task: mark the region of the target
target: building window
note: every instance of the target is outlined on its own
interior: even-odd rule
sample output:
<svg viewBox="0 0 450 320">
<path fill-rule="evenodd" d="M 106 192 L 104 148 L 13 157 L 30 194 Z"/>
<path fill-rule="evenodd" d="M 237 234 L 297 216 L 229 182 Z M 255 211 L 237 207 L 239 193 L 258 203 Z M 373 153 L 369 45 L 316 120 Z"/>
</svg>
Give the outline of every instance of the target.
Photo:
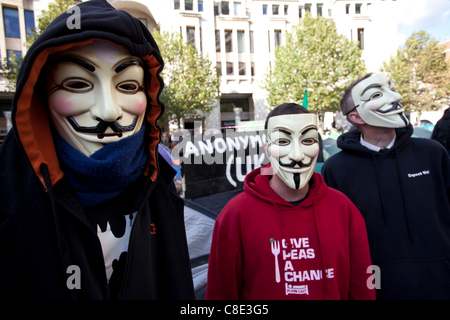
<svg viewBox="0 0 450 320">
<path fill-rule="evenodd" d="M 239 16 L 241 15 L 241 11 L 242 5 L 241 7 L 241 2 L 234 2 L 234 14 L 235 16 Z"/>
<path fill-rule="evenodd" d="M 231 62 L 227 62 L 226 65 L 226 69 L 227 75 L 234 75 L 233 67 L 233 63 Z"/>
<path fill-rule="evenodd" d="M 225 30 L 225 44 L 226 52 L 233 52 L 232 47 L 232 30 Z"/>
<path fill-rule="evenodd" d="M 185 10 L 187 10 L 192 11 L 193 9 L 193 0 L 185 0 Z"/>
<path fill-rule="evenodd" d="M 299 6 L 299 11 L 298 9 L 299 14 L 299 18 L 302 18 L 302 6 Z"/>
<path fill-rule="evenodd" d="M 187 42 L 195 47 L 195 27 L 188 27 L 190 26 L 186 27 Z"/>
<path fill-rule="evenodd" d="M 222 1 L 221 4 L 221 13 L 224 15 L 229 15 L 229 2 L 227 1 Z"/>
<path fill-rule="evenodd" d="M 362 4 L 355 4 L 355 13 L 357 14 L 361 14 L 361 10 Z"/>
<path fill-rule="evenodd" d="M 7 50 L 7 55 L 8 63 L 11 64 L 10 60 L 12 52 L 16 56 L 18 60 L 22 57 L 22 53 L 21 51 L 13 50 Z M 19 66 L 20 68 L 20 65 Z"/>
<path fill-rule="evenodd" d="M 203 12 L 203 0 L 198 0 L 198 12 Z"/>
<path fill-rule="evenodd" d="M 275 47 L 277 47 L 281 45 L 281 30 L 274 30 L 274 43 Z"/>
<path fill-rule="evenodd" d="M 218 76 L 221 76 L 222 74 L 221 66 L 221 62 L 217 62 L 216 65 L 216 71 Z"/>
<path fill-rule="evenodd" d="M 250 31 L 250 53 L 254 53 L 254 32 L 252 31 Z"/>
<path fill-rule="evenodd" d="M 32 30 L 35 29 L 34 12 L 25 10 L 24 12 L 25 18 L 26 35 L 32 36 L 33 34 Z"/>
<path fill-rule="evenodd" d="M 317 3 L 317 16 L 322 16 L 323 14 L 322 15 L 323 4 L 319 3 Z"/>
<path fill-rule="evenodd" d="M 253 61 L 251 64 L 251 76 L 255 76 L 255 64 Z"/>
<path fill-rule="evenodd" d="M 238 49 L 238 53 L 243 53 L 245 50 L 245 39 L 244 35 L 245 35 L 244 31 L 237 31 Z"/>
<path fill-rule="evenodd" d="M 174 8 L 175 10 L 179 10 L 180 8 L 180 0 L 174 0 Z"/>
<path fill-rule="evenodd" d="M 288 15 L 288 13 L 289 5 L 284 5 L 284 15 Z"/>
<path fill-rule="evenodd" d="M 311 13 L 311 8 L 312 4 L 305 4 L 305 12 L 307 12 Z"/>
<path fill-rule="evenodd" d="M 216 48 L 216 52 L 221 52 L 220 39 L 220 30 L 215 30 L 215 38 Z"/>
<path fill-rule="evenodd" d="M 332 9 L 328 9 L 328 17 L 332 17 Z"/>
<path fill-rule="evenodd" d="M 350 12 L 350 4 L 346 4 L 346 14 L 349 14 Z"/>
<path fill-rule="evenodd" d="M 279 13 L 279 5 L 272 5 L 272 14 L 274 15 L 278 15 Z"/>
<path fill-rule="evenodd" d="M 3 10 L 4 25 L 5 31 L 5 36 L 7 37 L 16 38 L 20 38 L 20 30 L 19 23 L 18 10 L 4 7 Z"/>
<path fill-rule="evenodd" d="M 246 75 L 246 64 L 243 62 L 239 62 L 239 75 Z"/>
<path fill-rule="evenodd" d="M 364 50 L 364 28 L 358 28 L 358 38 L 359 46 L 361 50 Z"/>
<path fill-rule="evenodd" d="M 219 14 L 219 10 L 218 3 L 214 3 L 214 16 L 218 16 Z"/>
<path fill-rule="evenodd" d="M 371 11 L 372 5 L 373 4 L 369 3 L 367 5 L 367 13 L 370 14 L 371 14 Z"/>
<path fill-rule="evenodd" d="M 267 7 L 269 7 L 265 4 L 264 3 L 262 7 L 263 11 L 263 15 L 267 15 Z"/>
</svg>

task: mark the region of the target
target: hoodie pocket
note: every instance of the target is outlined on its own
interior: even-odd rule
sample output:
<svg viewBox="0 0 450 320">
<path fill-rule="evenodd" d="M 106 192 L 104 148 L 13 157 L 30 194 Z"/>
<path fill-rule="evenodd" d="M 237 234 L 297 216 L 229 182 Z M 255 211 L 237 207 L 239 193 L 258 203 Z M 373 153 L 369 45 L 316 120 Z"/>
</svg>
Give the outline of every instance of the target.
<svg viewBox="0 0 450 320">
<path fill-rule="evenodd" d="M 450 299 L 450 264 L 446 258 L 439 258 L 438 259 L 418 260 L 382 260 L 372 261 L 376 265 L 380 267 L 380 273 L 381 287 L 376 291 L 377 295 L 377 299 L 402 300 L 413 300 L 418 299 L 422 300 L 429 299 L 433 300 L 444 299 Z"/>
</svg>

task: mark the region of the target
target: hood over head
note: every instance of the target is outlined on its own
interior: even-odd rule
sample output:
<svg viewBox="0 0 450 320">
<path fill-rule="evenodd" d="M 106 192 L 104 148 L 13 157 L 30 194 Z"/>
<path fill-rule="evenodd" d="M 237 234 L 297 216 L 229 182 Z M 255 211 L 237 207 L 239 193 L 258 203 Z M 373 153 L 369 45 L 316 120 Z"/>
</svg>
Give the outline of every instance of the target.
<svg viewBox="0 0 450 320">
<path fill-rule="evenodd" d="M 155 180 L 158 174 L 157 155 L 157 146 L 160 140 L 161 130 L 157 121 L 164 111 L 164 106 L 159 97 L 165 84 L 160 76 L 164 64 L 157 45 L 149 31 L 140 21 L 126 12 L 117 10 L 104 0 L 91 0 L 77 5 L 73 13 L 63 13 L 52 22 L 30 48 L 25 56 L 18 76 L 15 96 L 13 100 L 12 113 L 13 129 L 20 142 L 24 153 L 40 180 L 45 184 L 40 168 L 42 163 L 48 167 L 52 185 L 62 178 L 63 174 L 60 168 L 54 145 L 51 126 L 52 121 L 50 117 L 45 92 L 45 65 L 50 55 L 75 47 L 82 46 L 98 41 L 109 41 L 117 45 L 125 47 L 130 55 L 140 58 L 144 65 L 144 88 L 147 98 L 145 118 L 146 126 L 146 141 L 149 152 L 149 161 L 144 171 L 144 175 L 151 175 L 151 180 Z M 74 26 L 69 25 L 73 19 L 79 19 Z"/>
</svg>

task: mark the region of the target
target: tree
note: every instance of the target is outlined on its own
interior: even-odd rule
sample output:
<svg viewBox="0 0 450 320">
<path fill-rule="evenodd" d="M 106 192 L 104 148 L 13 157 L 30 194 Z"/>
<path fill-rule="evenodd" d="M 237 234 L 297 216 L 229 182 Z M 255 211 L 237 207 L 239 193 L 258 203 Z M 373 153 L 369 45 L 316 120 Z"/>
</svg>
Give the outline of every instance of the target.
<svg viewBox="0 0 450 320">
<path fill-rule="evenodd" d="M 220 96 L 220 78 L 208 57 L 203 57 L 192 45 L 185 42 L 179 33 L 159 32 L 155 31 L 153 35 L 157 43 L 164 61 L 165 66 L 162 75 L 165 83 L 165 87 L 161 95 L 161 99 L 164 103 L 166 107 L 164 118 L 161 120 L 164 124 L 170 120 L 176 120 L 179 128 L 180 118 L 199 119 L 205 119 L 214 107 L 214 103 L 218 101 Z"/>
<path fill-rule="evenodd" d="M 433 39 L 429 34 L 422 30 L 412 34 L 406 41 L 403 47 L 397 51 L 397 55 L 391 57 L 388 62 L 384 61 L 381 70 L 385 72 L 393 80 L 396 85 L 396 89 L 402 96 L 402 104 L 406 110 L 418 112 L 419 121 L 422 111 L 436 110 L 441 108 L 448 104 L 450 96 L 450 65 L 445 60 L 445 54 L 443 48 L 439 46 L 439 42 Z"/>
<path fill-rule="evenodd" d="M 28 50 L 34 42 L 44 31 L 51 22 L 62 13 L 66 12 L 69 7 L 74 5 L 74 0 L 55 0 L 55 2 L 49 4 L 48 10 L 43 10 L 41 15 L 38 19 L 38 25 L 36 29 L 32 29 L 32 35 L 27 35 L 25 45 Z M 2 70 L 5 78 L 8 83 L 8 90 L 15 91 L 15 87 L 18 73 L 22 62 L 22 57 L 18 58 L 15 54 L 11 54 L 10 58 L 5 58 L 3 63 L 0 69 Z"/>
<path fill-rule="evenodd" d="M 361 57 L 361 51 L 356 41 L 349 41 L 345 36 L 338 34 L 335 24 L 324 17 L 313 18 L 308 12 L 305 17 L 301 19 L 298 25 L 293 26 L 291 30 L 286 32 L 286 44 L 276 48 L 274 65 L 265 77 L 262 87 L 268 92 L 267 101 L 271 107 L 287 102 L 294 102 L 301 105 L 304 97 L 306 80 L 308 85 L 308 109 L 328 111 L 339 110 L 339 102 L 341 98 L 341 94 L 350 81 L 365 73 L 365 67 Z"/>
</svg>

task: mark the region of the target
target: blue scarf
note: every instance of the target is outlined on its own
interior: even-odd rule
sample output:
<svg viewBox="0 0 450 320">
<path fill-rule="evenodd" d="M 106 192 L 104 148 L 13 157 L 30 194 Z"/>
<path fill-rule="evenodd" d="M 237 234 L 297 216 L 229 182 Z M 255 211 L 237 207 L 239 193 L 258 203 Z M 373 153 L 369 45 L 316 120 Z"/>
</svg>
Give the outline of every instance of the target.
<svg viewBox="0 0 450 320">
<path fill-rule="evenodd" d="M 148 161 L 148 153 L 144 142 L 145 126 L 139 132 L 131 136 L 106 145 L 88 157 L 68 144 L 58 133 L 54 133 L 55 148 L 59 159 L 60 165 L 69 183 L 73 186 L 80 201 L 83 206 L 92 206 L 101 204 L 117 196 L 128 186 L 139 178 L 143 171 Z"/>
</svg>

